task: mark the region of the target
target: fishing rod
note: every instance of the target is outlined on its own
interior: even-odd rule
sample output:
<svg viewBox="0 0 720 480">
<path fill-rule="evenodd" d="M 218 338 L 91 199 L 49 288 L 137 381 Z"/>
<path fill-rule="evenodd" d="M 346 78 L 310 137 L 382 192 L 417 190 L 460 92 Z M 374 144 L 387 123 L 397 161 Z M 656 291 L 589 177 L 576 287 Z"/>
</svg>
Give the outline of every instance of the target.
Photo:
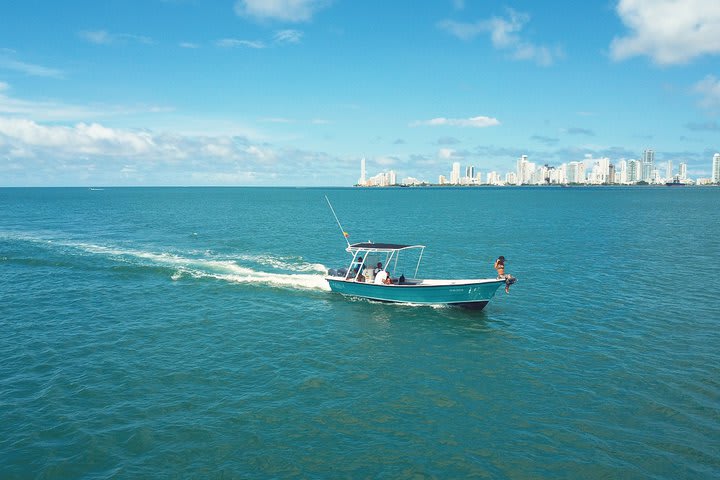
<svg viewBox="0 0 720 480">
<path fill-rule="evenodd" d="M 350 248 L 350 244 L 348 238 L 349 234 L 344 230 L 327 196 L 325 194 L 325 198 L 341 231 L 344 239 L 345 239 L 348 246 Z"/>
</svg>

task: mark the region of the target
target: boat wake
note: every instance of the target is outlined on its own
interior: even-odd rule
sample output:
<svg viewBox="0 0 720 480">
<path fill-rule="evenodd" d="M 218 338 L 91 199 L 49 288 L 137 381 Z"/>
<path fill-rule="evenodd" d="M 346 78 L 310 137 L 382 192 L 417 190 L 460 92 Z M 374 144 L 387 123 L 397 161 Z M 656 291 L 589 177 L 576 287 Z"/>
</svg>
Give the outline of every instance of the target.
<svg viewBox="0 0 720 480">
<path fill-rule="evenodd" d="M 263 254 L 254 255 L 245 253 L 220 255 L 210 251 L 164 252 L 76 241 L 57 240 L 32 236 L 0 234 L 0 239 L 5 239 L 32 243 L 43 248 L 60 249 L 63 255 L 90 255 L 103 257 L 121 266 L 126 265 L 141 267 L 167 269 L 170 279 L 178 281 L 184 278 L 207 279 L 214 279 L 234 283 L 249 284 L 298 289 L 330 291 L 324 277 L 327 268 L 321 264 L 305 262 L 301 257 L 286 257 Z"/>
</svg>

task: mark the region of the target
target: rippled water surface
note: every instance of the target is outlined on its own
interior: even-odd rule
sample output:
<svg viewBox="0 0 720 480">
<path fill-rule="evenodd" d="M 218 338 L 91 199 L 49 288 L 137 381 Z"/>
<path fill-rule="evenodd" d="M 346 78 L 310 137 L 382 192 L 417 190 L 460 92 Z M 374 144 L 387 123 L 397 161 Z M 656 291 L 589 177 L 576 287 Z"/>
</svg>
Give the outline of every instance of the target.
<svg viewBox="0 0 720 480">
<path fill-rule="evenodd" d="M 0 478 L 609 478 L 718 478 L 720 459 L 720 188 L 632 188 L 386 189 L 0 189 Z M 322 272 L 347 262 L 343 239 L 323 196 L 328 194 L 351 240 L 427 244 L 421 276 L 488 277 L 498 254 L 508 258 L 507 270 L 520 279 L 507 296 L 501 290 L 484 311 L 391 305 L 346 299 L 329 292 Z"/>
</svg>

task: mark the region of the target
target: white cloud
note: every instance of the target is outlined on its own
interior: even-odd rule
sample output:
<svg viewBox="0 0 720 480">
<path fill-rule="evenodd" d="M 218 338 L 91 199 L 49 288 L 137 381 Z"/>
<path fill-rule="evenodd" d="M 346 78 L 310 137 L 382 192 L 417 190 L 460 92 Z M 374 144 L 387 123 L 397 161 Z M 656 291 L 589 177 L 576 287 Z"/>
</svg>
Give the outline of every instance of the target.
<svg viewBox="0 0 720 480">
<path fill-rule="evenodd" d="M 42 66 L 23 62 L 9 56 L 12 51 L 3 48 L 0 52 L 0 69 L 4 69 L 19 72 L 31 76 L 57 78 L 63 78 L 63 72 L 57 69 Z"/>
<path fill-rule="evenodd" d="M 192 49 L 196 49 L 199 48 L 199 45 L 195 43 L 189 42 L 180 42 L 179 45 L 182 48 Z"/>
<path fill-rule="evenodd" d="M 154 133 L 148 130 L 134 130 L 111 128 L 98 123 L 87 123 L 81 122 L 74 125 L 45 125 L 29 119 L 5 117 L 0 116 L 0 157 L 10 149 L 21 150 L 34 155 L 73 159 L 79 156 L 94 156 L 119 159 L 140 158 L 154 161 L 173 160 L 189 158 L 211 158 L 229 160 L 250 159 L 266 162 L 273 161 L 278 157 L 270 147 L 249 145 L 246 139 L 232 136 L 210 136 Z"/>
<path fill-rule="evenodd" d="M 261 121 L 269 123 L 276 123 L 283 124 L 294 123 L 294 120 L 288 118 L 278 117 L 271 117 L 267 118 L 261 119 Z"/>
<path fill-rule="evenodd" d="M 120 43 L 124 43 L 128 41 L 146 44 L 150 44 L 154 43 L 152 39 L 148 37 L 131 34 L 121 33 L 111 33 L 104 30 L 97 30 L 95 31 L 81 31 L 78 35 L 85 40 L 91 43 L 101 45 L 107 45 Z"/>
<path fill-rule="evenodd" d="M 131 132 L 111 129 L 95 123 L 90 124 L 80 123 L 73 127 L 61 126 L 47 126 L 38 124 L 32 120 L 0 117 L 0 136 L 4 137 L 6 143 L 31 151 L 35 149 L 48 150 L 57 153 L 104 155 L 111 151 L 113 155 L 128 156 L 145 154 L 156 148 L 152 136 L 146 132 Z"/>
<path fill-rule="evenodd" d="M 256 183 L 264 177 L 264 175 L 253 171 L 237 171 L 235 172 L 194 172 L 190 175 L 193 184 L 210 185 L 239 185 L 252 184 Z"/>
<path fill-rule="evenodd" d="M 718 79 L 712 75 L 707 75 L 704 79 L 700 81 L 693 86 L 693 91 L 701 96 L 700 105 L 704 108 L 712 110 L 720 109 L 720 79 Z"/>
<path fill-rule="evenodd" d="M 611 57 L 616 60 L 623 60 L 634 56 L 647 55 L 656 63 L 662 65 L 683 64 L 703 55 L 720 54 L 720 2 L 716 0 L 620 0 L 616 8 L 617 14 L 630 31 L 627 36 L 613 39 L 610 48 Z"/>
<path fill-rule="evenodd" d="M 105 31 L 101 30 L 102 31 L 81 31 L 79 34 L 80 37 L 92 43 L 99 44 L 106 44 L 113 43 L 109 33 Z"/>
<path fill-rule="evenodd" d="M 398 159 L 394 157 L 390 156 L 378 156 L 373 159 L 374 163 L 383 167 L 390 167 L 394 166 L 398 163 Z"/>
<path fill-rule="evenodd" d="M 471 23 L 458 22 L 450 20 L 445 20 L 438 23 L 440 28 L 463 40 L 470 40 L 481 34 L 489 33 L 492 44 L 496 49 L 508 51 L 513 59 L 533 61 L 542 66 L 552 65 L 558 59 L 564 56 L 562 49 L 558 47 L 550 47 L 534 44 L 523 39 L 519 35 L 530 18 L 528 14 L 509 9 L 507 18 L 496 17 Z"/>
<path fill-rule="evenodd" d="M 15 98 L 7 94 L 11 87 L 6 83 L 0 82 L 0 115 L 31 117 L 37 120 L 71 120 L 128 115 L 143 113 L 159 113 L 173 110 L 165 107 L 151 106 L 138 106 L 132 107 L 109 105 L 82 106 L 48 101 L 32 101 Z"/>
<path fill-rule="evenodd" d="M 454 158 L 455 151 L 453 149 L 445 148 L 440 148 L 438 152 L 438 157 L 446 160 Z"/>
<path fill-rule="evenodd" d="M 232 143 L 220 141 L 216 143 L 209 143 L 205 145 L 200 149 L 205 154 L 210 157 L 221 158 L 228 158 L 232 157 L 233 153 Z"/>
<path fill-rule="evenodd" d="M 276 160 L 276 155 L 271 149 L 267 148 L 261 148 L 253 145 L 246 148 L 245 152 L 249 154 L 256 159 L 262 162 L 270 162 Z"/>
<path fill-rule="evenodd" d="M 238 0 L 235 4 L 235 13 L 241 16 L 253 18 L 259 20 L 273 20 L 291 22 L 302 22 L 310 20 L 315 13 L 329 4 L 330 0 Z"/>
<path fill-rule="evenodd" d="M 226 48 L 247 47 L 247 48 L 260 49 L 266 48 L 266 45 L 261 41 L 253 41 L 236 39 L 230 38 L 221 39 L 216 42 L 216 45 L 220 47 Z"/>
<path fill-rule="evenodd" d="M 500 123 L 496 118 L 484 116 L 477 116 L 465 119 L 454 119 L 441 117 L 423 121 L 418 121 L 411 123 L 410 127 L 423 126 L 451 126 L 470 127 L 481 128 L 499 125 Z"/>
<path fill-rule="evenodd" d="M 438 23 L 438 27 L 463 40 L 470 40 L 483 33 L 489 30 L 484 26 L 485 22 L 470 23 L 458 22 L 451 20 L 444 20 Z"/>
<path fill-rule="evenodd" d="M 341 178 L 348 173 L 349 161 L 321 152 L 276 148 L 266 143 L 254 144 L 245 138 L 229 135 L 193 135 L 113 128 L 97 123 L 79 123 L 72 125 L 45 124 L 22 118 L 4 117 L 0 115 L 0 158 L 6 158 L 5 162 L 0 162 L 0 185 L 84 185 L 93 184 L 116 185 L 258 184 L 293 185 L 327 181 L 328 176 Z"/>
<path fill-rule="evenodd" d="M 274 36 L 274 40 L 276 43 L 287 44 L 293 44 L 300 43 L 303 35 L 303 32 L 296 30 L 291 29 L 287 29 L 276 32 Z"/>
</svg>

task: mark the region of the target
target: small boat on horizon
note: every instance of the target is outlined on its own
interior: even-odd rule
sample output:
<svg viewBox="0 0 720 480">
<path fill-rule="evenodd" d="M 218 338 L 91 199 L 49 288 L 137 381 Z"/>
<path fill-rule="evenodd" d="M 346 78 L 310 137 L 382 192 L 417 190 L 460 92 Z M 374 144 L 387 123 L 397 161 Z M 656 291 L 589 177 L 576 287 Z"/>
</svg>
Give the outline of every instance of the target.
<svg viewBox="0 0 720 480">
<path fill-rule="evenodd" d="M 492 298 L 499 287 L 506 284 L 506 280 L 499 278 L 473 279 L 427 279 L 417 278 L 417 274 L 425 246 L 366 242 L 347 245 L 346 251 L 353 255 L 348 268 L 330 269 L 326 277 L 331 290 L 346 296 L 362 298 L 382 302 L 400 303 L 416 305 L 444 305 L 457 306 L 481 311 Z M 413 276 L 406 277 L 404 273 L 397 274 L 401 251 L 406 253 L 415 251 L 419 253 Z M 377 281 L 377 276 L 388 277 L 385 281 Z"/>
</svg>

